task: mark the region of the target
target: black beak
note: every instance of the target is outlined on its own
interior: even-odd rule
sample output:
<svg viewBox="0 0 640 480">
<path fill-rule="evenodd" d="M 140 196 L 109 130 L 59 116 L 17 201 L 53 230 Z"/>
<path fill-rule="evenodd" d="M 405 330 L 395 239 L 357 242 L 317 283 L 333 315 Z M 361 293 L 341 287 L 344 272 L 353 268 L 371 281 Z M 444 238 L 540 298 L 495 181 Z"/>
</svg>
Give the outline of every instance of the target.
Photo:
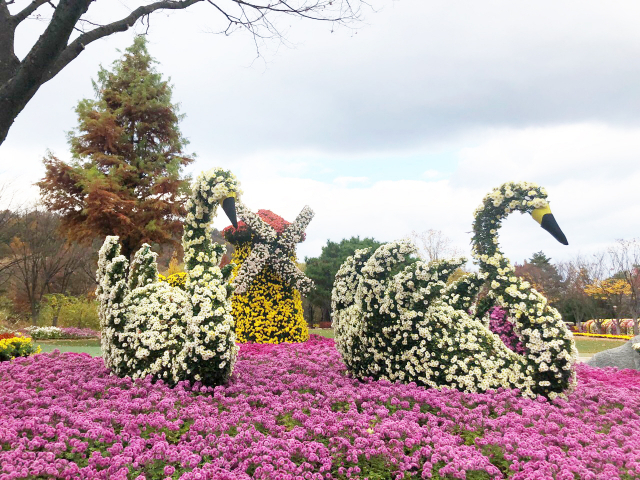
<svg viewBox="0 0 640 480">
<path fill-rule="evenodd" d="M 235 197 L 227 197 L 222 203 L 222 208 L 234 227 L 234 228 L 238 228 L 237 221 L 235 203 Z"/>
<path fill-rule="evenodd" d="M 569 245 L 565 235 L 563 233 L 554 217 L 552 213 L 546 213 L 542 218 L 541 224 L 542 228 L 549 232 L 554 238 L 564 245 Z"/>
</svg>

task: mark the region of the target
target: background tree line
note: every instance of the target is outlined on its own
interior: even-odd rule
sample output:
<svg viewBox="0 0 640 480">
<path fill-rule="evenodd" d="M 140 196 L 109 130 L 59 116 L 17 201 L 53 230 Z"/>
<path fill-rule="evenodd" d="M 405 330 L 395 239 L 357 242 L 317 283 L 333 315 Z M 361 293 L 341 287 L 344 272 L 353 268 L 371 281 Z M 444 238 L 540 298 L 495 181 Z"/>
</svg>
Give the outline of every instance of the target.
<svg viewBox="0 0 640 480">
<path fill-rule="evenodd" d="M 4 209 L 0 214 L 0 292 L 5 303 L 4 316 L 19 320 L 27 318 L 34 324 L 49 321 L 55 325 L 63 308 L 78 307 L 78 299 L 85 303 L 88 310 L 93 310 L 92 327 L 96 327 L 95 303 L 91 298 L 95 285 L 97 251 L 107 235 L 119 235 L 123 254 L 129 258 L 145 242 L 164 253 L 159 264 L 166 267 L 174 250 L 179 249 L 186 201 L 190 192 L 190 177 L 183 175 L 183 168 L 194 160 L 183 151 L 187 144 L 179 129 L 180 115 L 176 104 L 171 102 L 171 86 L 155 69 L 155 60 L 148 54 L 145 37 L 137 37 L 110 70 L 102 68 L 94 85 L 96 99 L 82 99 L 76 107 L 78 126 L 69 135 L 71 161 L 63 161 L 51 154 L 44 158 L 45 176 L 39 183 L 41 198 L 37 206 Z M 43 309 L 50 314 L 42 320 Z M 8 193 L 4 192 L 6 205 Z"/>
<path fill-rule="evenodd" d="M 565 321 L 582 330 L 584 322 L 593 319 L 600 330 L 605 319 L 612 319 L 614 323 L 614 333 L 620 333 L 620 319 L 631 318 L 634 323 L 634 333 L 638 334 L 638 317 L 640 313 L 640 239 L 627 240 L 619 240 L 607 250 L 588 256 L 577 256 L 571 259 L 555 263 L 542 252 L 534 253 L 531 258 L 515 266 L 517 275 L 529 281 L 537 290 L 545 295 L 551 304 L 559 310 Z M 328 326 L 333 281 L 340 265 L 359 248 L 376 247 L 382 243 L 370 238 L 353 237 L 339 242 L 328 241 L 319 257 L 306 259 L 306 274 L 315 281 L 316 287 L 305 300 L 305 314 L 309 324 Z M 444 234 L 436 229 L 423 232 L 412 232 L 412 239 L 419 249 L 419 257 L 425 261 L 433 261 L 459 254 Z"/>
</svg>

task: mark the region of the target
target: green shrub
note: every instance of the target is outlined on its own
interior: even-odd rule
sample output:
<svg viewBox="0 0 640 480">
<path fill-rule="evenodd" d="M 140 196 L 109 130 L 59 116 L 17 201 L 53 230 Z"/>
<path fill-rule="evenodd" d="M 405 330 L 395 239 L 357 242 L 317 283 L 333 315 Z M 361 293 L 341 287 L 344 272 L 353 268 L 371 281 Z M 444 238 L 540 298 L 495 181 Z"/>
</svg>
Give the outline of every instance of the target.
<svg viewBox="0 0 640 480">
<path fill-rule="evenodd" d="M 55 319 L 57 314 L 57 327 L 63 327 L 88 328 L 98 331 L 100 330 L 100 324 L 98 316 L 98 301 L 84 297 L 67 296 L 62 294 L 45 295 L 45 302 L 42 308 L 38 325 L 45 326 L 53 325 Z"/>
</svg>

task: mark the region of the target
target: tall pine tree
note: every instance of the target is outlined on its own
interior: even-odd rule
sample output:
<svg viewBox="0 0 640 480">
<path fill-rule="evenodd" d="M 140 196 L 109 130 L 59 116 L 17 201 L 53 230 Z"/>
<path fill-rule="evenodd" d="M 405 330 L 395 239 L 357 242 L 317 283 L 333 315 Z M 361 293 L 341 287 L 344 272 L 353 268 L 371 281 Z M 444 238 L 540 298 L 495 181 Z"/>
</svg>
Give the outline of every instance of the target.
<svg viewBox="0 0 640 480">
<path fill-rule="evenodd" d="M 178 124 L 182 117 L 178 112 L 178 106 L 171 103 L 171 87 L 154 68 L 155 61 L 148 52 L 145 37 L 139 35 L 121 58 L 114 62 L 112 70 L 101 69 L 94 85 L 96 100 L 83 99 L 77 104 L 78 127 L 68 135 L 73 158 L 70 163 L 65 163 L 51 154 L 44 160 L 47 175 L 38 183 L 45 206 L 61 216 L 63 233 L 71 240 L 85 242 L 111 235 L 119 235 L 123 247 L 122 254 L 128 257 L 144 242 L 161 244 L 174 243 L 182 228 L 182 219 L 186 214 L 184 203 L 189 193 L 189 178 L 182 176 L 182 169 L 194 160 L 182 152 L 188 142 L 181 135 Z"/>
</svg>

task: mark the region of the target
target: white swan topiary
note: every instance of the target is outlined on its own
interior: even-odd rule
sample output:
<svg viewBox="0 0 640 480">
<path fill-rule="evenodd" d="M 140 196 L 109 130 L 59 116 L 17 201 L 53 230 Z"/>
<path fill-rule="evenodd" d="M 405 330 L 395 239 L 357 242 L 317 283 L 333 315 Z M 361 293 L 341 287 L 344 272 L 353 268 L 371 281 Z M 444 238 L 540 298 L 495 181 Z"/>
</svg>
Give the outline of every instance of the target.
<svg viewBox="0 0 640 480">
<path fill-rule="evenodd" d="M 379 247 L 374 253 L 369 249 L 359 250 L 343 264 L 337 274 L 332 293 L 333 324 L 338 348 L 348 368 L 355 376 L 416 383 L 433 387 L 450 387 L 470 392 L 479 392 L 502 387 L 520 389 L 523 395 L 531 397 L 538 395 L 554 398 L 576 386 L 574 364 L 578 356 L 572 336 L 555 308 L 549 306 L 546 299 L 526 282 L 517 277 L 510 262 L 498 249 L 497 231 L 503 218 L 513 211 L 530 213 L 563 244 L 567 242 L 550 212 L 544 189 L 534 184 L 510 182 L 498 187 L 486 197 L 474 217 L 473 255 L 480 268 L 480 273 L 466 276 L 447 285 L 448 276 L 464 263 L 464 259 L 445 260 L 431 264 L 408 260 L 416 248 L 407 241 L 390 243 Z M 526 352 L 521 355 L 508 348 L 486 323 L 469 313 L 478 291 L 486 281 L 489 289 L 488 295 L 496 303 L 508 309 L 514 332 Z"/>
<path fill-rule="evenodd" d="M 218 385 L 226 381 L 232 373 L 238 350 L 235 341 L 235 327 L 231 312 L 230 296 L 234 288 L 228 283 L 233 264 L 219 269 L 220 259 L 226 250 L 224 246 L 212 242 L 209 230 L 219 203 L 236 226 L 235 199 L 240 193 L 239 184 L 233 174 L 219 167 L 199 176 L 192 188 L 192 195 L 187 204 L 188 212 L 183 233 L 184 262 L 187 276 L 184 290 L 159 281 L 155 254 L 146 243 L 135 255 L 131 264 L 121 255 L 118 237 L 108 236 L 100 250 L 97 275 L 102 333 L 102 350 L 105 363 L 116 375 L 140 378 L 149 375 L 173 385 L 182 380 L 199 381 L 206 385 Z"/>
</svg>

